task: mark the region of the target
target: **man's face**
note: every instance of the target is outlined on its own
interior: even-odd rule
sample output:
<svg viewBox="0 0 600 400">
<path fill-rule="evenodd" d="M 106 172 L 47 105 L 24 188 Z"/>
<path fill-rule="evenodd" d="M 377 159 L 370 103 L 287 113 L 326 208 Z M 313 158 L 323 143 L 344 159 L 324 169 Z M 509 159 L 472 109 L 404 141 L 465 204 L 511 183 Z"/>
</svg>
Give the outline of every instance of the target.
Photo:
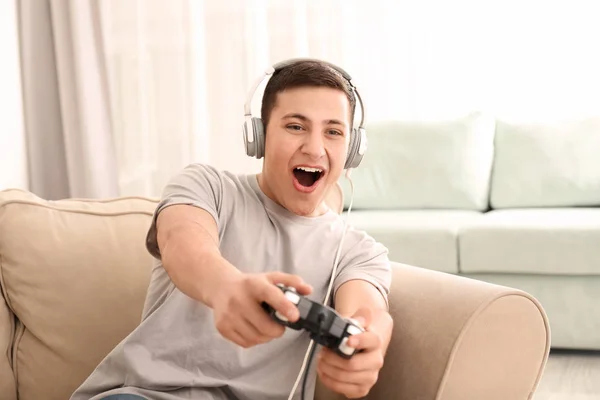
<svg viewBox="0 0 600 400">
<path fill-rule="evenodd" d="M 293 213 L 303 216 L 318 216 L 328 210 L 324 200 L 328 191 L 338 180 L 342 173 L 346 157 L 349 140 L 351 113 L 350 104 L 344 92 L 332 88 L 320 87 L 301 87 L 287 90 L 278 94 L 266 128 L 265 154 L 262 173 L 259 177 L 259 183 L 266 195 Z"/>
</svg>

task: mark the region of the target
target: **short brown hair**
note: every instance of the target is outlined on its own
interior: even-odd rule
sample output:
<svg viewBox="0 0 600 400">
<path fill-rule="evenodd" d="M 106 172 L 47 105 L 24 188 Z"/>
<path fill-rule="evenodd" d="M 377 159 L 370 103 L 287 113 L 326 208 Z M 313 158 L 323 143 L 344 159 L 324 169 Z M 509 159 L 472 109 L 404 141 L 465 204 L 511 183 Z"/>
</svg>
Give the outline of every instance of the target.
<svg viewBox="0 0 600 400">
<path fill-rule="evenodd" d="M 353 90 L 348 82 L 341 73 L 326 63 L 316 60 L 302 60 L 286 66 L 275 72 L 269 80 L 265 88 L 262 101 L 261 112 L 261 117 L 265 131 L 267 127 L 272 109 L 274 108 L 277 94 L 287 89 L 302 87 L 327 87 L 340 90 L 345 93 L 350 104 L 351 114 L 351 126 L 353 121 L 356 105 L 356 101 Z"/>
</svg>

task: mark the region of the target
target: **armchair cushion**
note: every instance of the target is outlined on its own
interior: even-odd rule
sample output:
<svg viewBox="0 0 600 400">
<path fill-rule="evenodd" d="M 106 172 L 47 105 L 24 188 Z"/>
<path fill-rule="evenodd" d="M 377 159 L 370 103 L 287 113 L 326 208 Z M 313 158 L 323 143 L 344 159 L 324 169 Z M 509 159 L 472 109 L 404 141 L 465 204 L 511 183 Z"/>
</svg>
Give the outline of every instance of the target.
<svg viewBox="0 0 600 400">
<path fill-rule="evenodd" d="M 139 323 L 152 265 L 150 256 L 144 248 L 145 234 L 157 202 L 140 198 L 126 198 L 102 201 L 75 199 L 52 201 L 43 200 L 30 193 L 17 190 L 0 192 L 0 261 L 2 290 L 17 319 L 13 356 L 13 368 L 20 400 L 44 399 L 51 400 L 65 400 L 113 347 Z M 6 319 L 6 313 L 0 310 L 0 318 Z"/>
</svg>

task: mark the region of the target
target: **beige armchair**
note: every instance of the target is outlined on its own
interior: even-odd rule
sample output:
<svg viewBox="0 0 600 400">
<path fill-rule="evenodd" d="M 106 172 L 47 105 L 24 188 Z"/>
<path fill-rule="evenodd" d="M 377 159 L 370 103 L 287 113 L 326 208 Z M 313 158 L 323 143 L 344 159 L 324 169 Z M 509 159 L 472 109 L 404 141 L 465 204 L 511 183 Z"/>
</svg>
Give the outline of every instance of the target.
<svg viewBox="0 0 600 400">
<path fill-rule="evenodd" d="M 69 199 L 48 202 L 20 189 L 0 192 L 0 347 L 0 400 L 65 400 L 112 348 L 138 324 L 150 275 L 151 258 L 144 248 L 144 238 L 157 200 L 142 198 L 125 198 L 106 200 Z M 390 304 L 395 323 L 392 342 L 378 383 L 367 398 L 385 400 L 466 400 L 475 399 L 496 400 L 529 399 L 536 388 L 548 356 L 550 339 L 546 315 L 536 300 L 521 291 L 396 263 L 393 267 L 394 275 Z M 317 399 L 339 399 L 320 386 L 317 391 Z"/>
</svg>

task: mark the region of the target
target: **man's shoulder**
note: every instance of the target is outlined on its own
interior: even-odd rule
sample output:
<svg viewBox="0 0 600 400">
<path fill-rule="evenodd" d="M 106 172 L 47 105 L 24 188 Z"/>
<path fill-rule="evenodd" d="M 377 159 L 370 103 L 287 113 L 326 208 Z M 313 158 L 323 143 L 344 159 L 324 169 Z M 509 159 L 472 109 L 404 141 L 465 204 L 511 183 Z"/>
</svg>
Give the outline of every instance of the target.
<svg viewBox="0 0 600 400">
<path fill-rule="evenodd" d="M 218 219 L 221 215 L 228 215 L 240 204 L 249 204 L 245 201 L 238 200 L 258 197 L 252 181 L 252 175 L 238 174 L 225 170 L 219 169 L 212 165 L 200 163 L 191 163 L 180 169 L 168 182 L 163 189 L 161 199 L 156 214 L 165 207 L 175 204 L 185 204 L 197 206 L 210 212 L 214 218 Z"/>
<path fill-rule="evenodd" d="M 214 186 L 221 186 L 224 188 L 231 188 L 237 191 L 242 190 L 251 190 L 252 188 L 248 185 L 249 179 L 252 175 L 244 173 L 236 173 L 226 169 L 217 168 L 213 165 L 205 163 L 190 163 L 181 169 L 178 174 L 180 176 L 185 176 L 192 181 L 201 182 L 199 181 L 206 182 Z"/>
<path fill-rule="evenodd" d="M 358 228 L 350 223 L 346 230 L 347 241 L 346 250 L 351 253 L 366 253 L 372 255 L 377 255 L 383 259 L 387 259 L 389 254 L 389 249 L 381 242 L 364 229 Z"/>
<path fill-rule="evenodd" d="M 180 173 L 185 174 L 191 174 L 199 176 L 222 179 L 229 178 L 234 178 L 242 176 L 241 174 L 236 174 L 228 170 L 219 168 L 213 165 L 206 163 L 195 162 L 185 165 L 180 171 Z"/>
</svg>

